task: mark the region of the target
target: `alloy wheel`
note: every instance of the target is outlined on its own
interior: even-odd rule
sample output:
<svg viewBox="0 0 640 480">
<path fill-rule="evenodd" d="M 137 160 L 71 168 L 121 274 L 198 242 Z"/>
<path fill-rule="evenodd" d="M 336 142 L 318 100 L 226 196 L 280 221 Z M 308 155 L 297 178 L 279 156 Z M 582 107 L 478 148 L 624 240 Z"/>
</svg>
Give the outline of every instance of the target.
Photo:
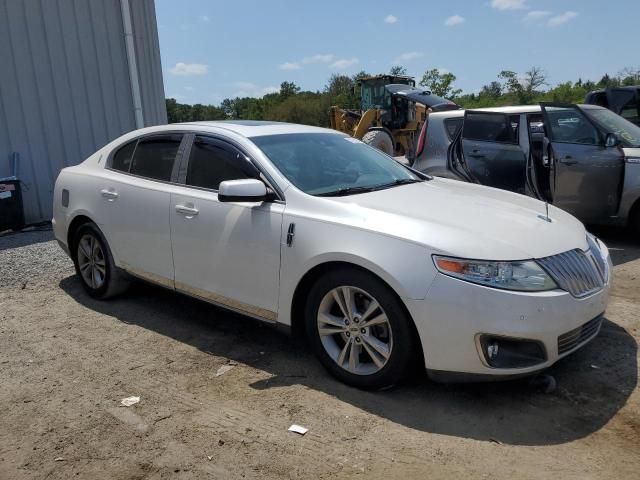
<svg viewBox="0 0 640 480">
<path fill-rule="evenodd" d="M 350 373 L 360 375 L 371 375 L 383 369 L 390 358 L 393 346 L 392 330 L 387 315 L 375 298 L 367 292 L 359 288 L 351 286 L 339 286 L 326 293 L 319 305 L 317 316 L 317 327 L 323 347 L 336 364 Z"/>
<path fill-rule="evenodd" d="M 106 258 L 102 246 L 96 237 L 92 234 L 84 234 L 78 243 L 77 254 L 78 267 L 84 282 L 93 289 L 98 289 L 103 286 L 106 278 Z"/>
</svg>

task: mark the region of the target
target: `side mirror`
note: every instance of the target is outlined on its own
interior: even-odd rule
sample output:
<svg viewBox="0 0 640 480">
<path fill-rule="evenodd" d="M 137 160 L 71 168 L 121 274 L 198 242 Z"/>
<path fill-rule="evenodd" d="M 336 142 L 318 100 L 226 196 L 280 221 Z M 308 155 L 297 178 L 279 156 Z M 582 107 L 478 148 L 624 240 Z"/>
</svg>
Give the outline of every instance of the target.
<svg viewBox="0 0 640 480">
<path fill-rule="evenodd" d="M 221 182 L 219 186 L 218 195 L 218 200 L 222 202 L 253 202 L 255 203 L 264 201 L 268 199 L 268 194 L 266 186 L 262 181 L 255 179 L 242 179 L 240 180 L 230 180 Z"/>
<path fill-rule="evenodd" d="M 619 145 L 620 144 L 620 140 L 616 134 L 614 133 L 609 133 L 606 135 L 605 142 L 605 146 L 608 147 L 615 147 Z"/>
</svg>

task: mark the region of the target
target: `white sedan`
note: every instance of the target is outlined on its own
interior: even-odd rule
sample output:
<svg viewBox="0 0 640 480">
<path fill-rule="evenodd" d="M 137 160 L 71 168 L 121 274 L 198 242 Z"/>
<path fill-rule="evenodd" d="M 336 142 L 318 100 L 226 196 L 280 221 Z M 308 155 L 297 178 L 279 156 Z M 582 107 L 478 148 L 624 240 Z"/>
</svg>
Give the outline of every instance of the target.
<svg viewBox="0 0 640 480">
<path fill-rule="evenodd" d="M 56 238 L 75 263 L 77 274 L 89 295 L 105 299 L 123 291 L 131 277 L 140 278 L 305 335 L 323 365 L 340 380 L 361 388 L 375 389 L 395 384 L 418 366 L 436 377 L 506 378 L 539 372 L 596 337 L 606 308 L 612 267 L 607 248 L 569 214 L 531 198 L 486 187 L 430 177 L 417 173 L 361 142 L 337 132 L 314 127 L 268 122 L 236 121 L 165 125 L 134 131 L 115 140 L 76 166 L 62 170 L 55 185 L 53 222 Z"/>
</svg>

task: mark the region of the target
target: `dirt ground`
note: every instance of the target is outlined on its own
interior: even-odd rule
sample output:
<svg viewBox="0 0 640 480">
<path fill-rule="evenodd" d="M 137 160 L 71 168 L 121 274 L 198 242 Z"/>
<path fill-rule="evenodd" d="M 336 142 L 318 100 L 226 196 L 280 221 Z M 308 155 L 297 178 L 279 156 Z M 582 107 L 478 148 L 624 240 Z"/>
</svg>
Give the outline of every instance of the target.
<svg viewBox="0 0 640 480">
<path fill-rule="evenodd" d="M 526 381 L 469 385 L 441 385 L 422 378 L 388 392 L 368 393 L 347 387 L 330 378 L 302 344 L 254 321 L 155 287 L 138 283 L 125 297 L 107 302 L 94 301 L 84 294 L 67 258 L 46 264 L 50 255 L 63 255 L 48 241 L 27 245 L 15 236 L 10 244 L 0 242 L 0 277 L 14 279 L 0 284 L 0 479 L 43 478 L 133 479 L 179 478 L 430 478 L 485 478 L 640 479 L 640 393 L 638 389 L 638 340 L 640 336 L 640 245 L 631 243 L 618 231 L 599 232 L 611 248 L 615 265 L 614 288 L 601 335 L 585 348 L 550 369 L 557 382 L 556 390 L 548 394 Z M 8 271 L 17 268 L 14 258 L 26 258 L 36 266 L 25 279 Z M 310 429 L 304 437 L 286 430 L 294 422 Z M 128 408 L 119 406 L 122 398 L 139 395 L 141 402 Z M 233 367 L 217 376 L 222 366 Z"/>
</svg>

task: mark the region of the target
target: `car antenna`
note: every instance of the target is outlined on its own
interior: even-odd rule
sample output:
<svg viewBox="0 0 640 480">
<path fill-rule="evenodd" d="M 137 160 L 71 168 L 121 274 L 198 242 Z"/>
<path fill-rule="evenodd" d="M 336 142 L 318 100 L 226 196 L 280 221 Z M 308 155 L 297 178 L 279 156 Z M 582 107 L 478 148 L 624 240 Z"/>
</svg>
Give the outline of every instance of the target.
<svg viewBox="0 0 640 480">
<path fill-rule="evenodd" d="M 538 218 L 550 223 L 552 222 L 551 218 L 549 216 L 549 205 L 548 201 L 545 201 L 545 215 L 543 216 L 542 214 L 538 215 Z"/>
</svg>

